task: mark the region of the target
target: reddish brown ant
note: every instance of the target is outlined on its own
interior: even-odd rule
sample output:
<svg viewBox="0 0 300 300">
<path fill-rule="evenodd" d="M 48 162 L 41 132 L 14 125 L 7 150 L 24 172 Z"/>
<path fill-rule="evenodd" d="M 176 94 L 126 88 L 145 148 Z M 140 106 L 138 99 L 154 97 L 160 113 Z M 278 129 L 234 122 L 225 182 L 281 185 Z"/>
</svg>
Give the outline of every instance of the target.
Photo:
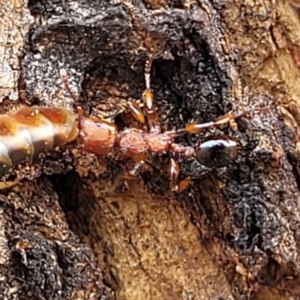
<svg viewBox="0 0 300 300">
<path fill-rule="evenodd" d="M 124 156 L 131 157 L 136 161 L 134 168 L 129 172 L 135 176 L 144 163 L 149 152 L 158 153 L 169 152 L 173 154 L 181 154 L 187 157 L 194 157 L 204 166 L 210 169 L 226 166 L 237 158 L 239 145 L 235 140 L 227 136 L 212 136 L 207 138 L 195 147 L 186 146 L 173 142 L 174 138 L 182 132 L 196 134 L 205 129 L 229 123 L 232 128 L 236 129 L 235 119 L 246 113 L 236 114 L 230 112 L 215 121 L 204 123 L 192 123 L 181 129 L 162 132 L 158 122 L 157 110 L 154 104 L 154 97 L 150 83 L 150 72 L 153 59 L 151 56 L 146 63 L 145 72 L 145 82 L 146 88 L 143 93 L 143 99 L 144 114 L 138 102 L 129 102 L 128 107 L 132 114 L 138 122 L 148 125 L 149 130 L 130 128 L 119 131 L 113 122 L 84 116 L 80 107 L 76 107 L 76 114 L 68 110 L 60 108 L 34 107 L 23 107 L 16 111 L 0 116 L 0 175 L 4 174 L 7 170 L 21 162 L 28 161 L 40 153 L 53 149 L 58 146 L 77 140 L 77 145 L 81 150 L 103 156 L 115 148 Z M 170 187 L 172 191 L 182 191 L 187 185 L 190 180 L 185 180 L 178 185 L 177 181 L 180 170 L 179 165 L 173 156 L 170 160 L 169 172 L 171 180 Z M 62 69 L 61 74 L 62 80 L 71 97 L 76 100 L 69 87 L 66 72 Z"/>
<path fill-rule="evenodd" d="M 204 166 L 208 168 L 219 168 L 227 165 L 237 158 L 239 145 L 237 141 L 227 136 L 213 136 L 207 138 L 195 147 L 186 146 L 173 142 L 174 138 L 181 133 L 190 133 L 195 134 L 200 133 L 203 129 L 210 128 L 228 123 L 235 131 L 236 127 L 235 119 L 246 113 L 237 114 L 229 113 L 221 117 L 215 121 L 204 123 L 192 123 L 181 129 L 162 132 L 158 120 L 157 110 L 154 103 L 154 95 L 150 83 L 150 74 L 153 58 L 151 55 L 145 66 L 145 89 L 142 95 L 144 114 L 137 102 L 130 102 L 128 106 L 132 114 L 136 120 L 143 124 L 147 123 L 149 130 L 134 128 L 130 128 L 119 131 L 113 122 L 81 116 L 79 119 L 80 128 L 79 135 L 79 146 L 82 150 L 99 155 L 104 155 L 111 151 L 113 148 L 117 148 L 123 156 L 131 157 L 137 162 L 129 174 L 136 175 L 145 162 L 148 152 L 158 153 L 164 153 L 168 151 L 174 154 L 181 154 L 187 157 L 194 157 Z M 186 188 L 190 180 L 184 180 L 178 186 L 177 181 L 180 172 L 180 168 L 177 162 L 174 158 L 170 158 L 170 162 L 169 171 L 171 180 L 170 187 L 172 191 L 180 191 Z M 67 89 L 70 90 L 65 76 L 63 76 L 63 81 Z"/>
</svg>

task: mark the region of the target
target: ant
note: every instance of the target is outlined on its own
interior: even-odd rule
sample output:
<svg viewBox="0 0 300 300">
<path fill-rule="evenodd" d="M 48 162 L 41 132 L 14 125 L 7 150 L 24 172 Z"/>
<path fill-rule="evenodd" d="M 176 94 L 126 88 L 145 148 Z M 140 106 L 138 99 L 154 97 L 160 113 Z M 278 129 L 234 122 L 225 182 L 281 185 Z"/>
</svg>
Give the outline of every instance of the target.
<svg viewBox="0 0 300 300">
<path fill-rule="evenodd" d="M 180 167 L 177 161 L 173 158 L 173 154 L 179 154 L 189 157 L 193 157 L 197 159 L 199 163 L 209 170 L 226 166 L 237 159 L 240 145 L 237 141 L 227 136 L 223 135 L 210 136 L 202 141 L 195 147 L 186 146 L 174 142 L 174 138 L 182 133 L 197 134 L 208 128 L 219 126 L 228 123 L 234 131 L 238 128 L 235 119 L 247 114 L 245 112 L 238 114 L 234 114 L 230 112 L 222 116 L 215 121 L 204 123 L 191 123 L 181 129 L 166 131 L 162 131 L 158 119 L 157 109 L 155 105 L 154 96 L 153 92 L 151 88 L 150 76 L 153 59 L 152 54 L 146 62 L 144 74 L 145 82 L 145 90 L 143 91 L 141 104 L 136 101 L 129 101 L 128 107 L 133 117 L 142 125 L 146 125 L 147 130 L 138 128 L 129 128 L 119 131 L 113 121 L 109 121 L 84 117 L 80 107 L 76 108 L 78 114 L 79 130 L 78 147 L 84 151 L 100 155 L 105 155 L 115 148 L 125 157 L 132 157 L 136 163 L 129 173 L 134 176 L 138 175 L 140 170 L 145 163 L 148 155 L 151 152 L 158 154 L 167 152 L 172 153 L 168 170 L 170 177 L 170 189 L 173 191 L 182 191 L 191 183 L 189 178 L 178 183 L 178 178 L 180 171 Z M 73 99 L 75 99 L 70 90 L 65 72 L 61 72 L 61 77 L 65 87 Z"/>
</svg>

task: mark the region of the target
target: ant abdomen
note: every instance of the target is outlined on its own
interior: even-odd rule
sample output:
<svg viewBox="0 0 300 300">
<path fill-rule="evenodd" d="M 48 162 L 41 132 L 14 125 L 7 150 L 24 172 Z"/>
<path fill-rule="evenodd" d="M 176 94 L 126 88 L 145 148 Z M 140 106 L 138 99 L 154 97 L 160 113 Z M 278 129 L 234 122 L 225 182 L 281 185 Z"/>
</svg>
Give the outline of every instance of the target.
<svg viewBox="0 0 300 300">
<path fill-rule="evenodd" d="M 78 128 L 75 114 L 65 109 L 58 108 L 36 107 L 22 107 L 22 108 L 4 115 L 0 115 L 0 175 L 2 175 L 10 168 L 22 162 L 32 160 L 32 158 L 40 153 L 47 151 L 76 139 L 78 135 Z"/>
<path fill-rule="evenodd" d="M 199 146 L 195 150 L 195 154 L 196 158 L 200 163 L 206 167 L 211 168 L 220 168 L 226 166 L 237 159 L 239 150 L 239 146 L 238 142 L 231 138 L 227 136 L 211 136 L 202 141 Z"/>
</svg>

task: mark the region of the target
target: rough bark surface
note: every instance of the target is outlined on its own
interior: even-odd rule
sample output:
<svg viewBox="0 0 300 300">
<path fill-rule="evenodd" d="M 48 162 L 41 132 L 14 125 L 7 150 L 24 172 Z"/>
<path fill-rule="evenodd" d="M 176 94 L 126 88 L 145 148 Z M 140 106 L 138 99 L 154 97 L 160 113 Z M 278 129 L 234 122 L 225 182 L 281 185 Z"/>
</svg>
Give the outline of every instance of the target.
<svg viewBox="0 0 300 300">
<path fill-rule="evenodd" d="M 229 111 L 251 110 L 251 119 L 241 118 L 237 120 L 238 130 L 234 131 L 228 126 L 212 130 L 217 134 L 226 134 L 239 140 L 242 145 L 238 160 L 227 167 L 203 174 L 201 166 L 195 160 L 178 157 L 182 168 L 181 179 L 192 177 L 191 187 L 179 194 L 170 192 L 167 170 L 169 155 L 149 155 L 149 164 L 138 178 L 129 177 L 126 171 L 133 161 L 123 159 L 112 153 L 107 157 L 99 157 L 77 150 L 75 143 L 40 156 L 33 163 L 20 165 L 2 177 L 13 186 L 2 190 L 0 200 L 0 293 L 6 299 L 268 299 L 300 299 L 299 280 L 300 273 L 299 243 L 300 239 L 299 206 L 300 167 L 299 162 L 299 109 L 300 25 L 297 1 L 207 1 L 148 0 L 126 1 L 54 1 L 46 0 L 23 2 L 1 0 L 0 7 L 2 18 L 0 22 L 0 81 L 1 113 L 18 104 L 51 106 L 73 108 L 74 101 L 62 85 L 59 75 L 60 68 L 66 69 L 72 91 L 88 115 L 104 118 L 117 113 L 116 123 L 120 129 L 136 125 L 125 111 L 127 101 L 140 98 L 144 87 L 144 65 L 149 53 L 155 57 L 151 74 L 154 93 L 162 126 L 166 129 L 180 128 L 193 120 L 204 122 L 214 120 Z M 175 141 L 193 146 L 213 132 L 209 130 L 200 135 L 182 135 Z"/>
</svg>

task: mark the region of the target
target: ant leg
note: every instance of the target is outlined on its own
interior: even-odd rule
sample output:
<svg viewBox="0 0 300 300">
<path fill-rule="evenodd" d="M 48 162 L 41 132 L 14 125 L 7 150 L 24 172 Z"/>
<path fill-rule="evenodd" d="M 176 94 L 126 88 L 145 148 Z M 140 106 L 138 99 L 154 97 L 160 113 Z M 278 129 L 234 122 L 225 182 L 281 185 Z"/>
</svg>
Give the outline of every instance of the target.
<svg viewBox="0 0 300 300">
<path fill-rule="evenodd" d="M 183 180 L 178 183 L 178 192 L 182 192 L 184 190 L 188 188 L 191 183 L 191 179 L 192 178 L 188 177 L 187 178 Z"/>
<path fill-rule="evenodd" d="M 173 158 L 172 159 L 171 157 L 168 171 L 170 175 L 170 190 L 180 192 L 186 189 L 189 185 L 191 181 L 191 179 L 190 178 L 186 178 L 186 179 L 178 183 L 177 184 L 179 174 L 180 172 L 180 167 L 177 161 Z M 188 146 L 184 146 L 180 144 L 172 143 L 170 146 L 170 150 L 174 153 L 181 153 L 185 155 L 187 157 L 191 157 L 195 156 L 195 151 L 193 147 Z"/>
<path fill-rule="evenodd" d="M 143 93 L 142 98 L 143 100 L 145 113 L 147 117 L 150 129 L 150 132 L 161 132 L 161 128 L 158 124 L 158 118 L 157 109 L 154 103 L 154 96 L 153 92 L 151 88 L 151 82 L 150 78 L 151 74 L 150 74 L 153 61 L 153 57 L 151 54 L 145 64 L 145 71 L 144 75 L 145 77 L 145 86 L 146 88 Z"/>
<path fill-rule="evenodd" d="M 137 101 L 133 100 L 135 101 L 129 101 L 128 104 L 127 104 L 131 114 L 135 119 L 137 121 L 143 125 L 145 124 L 145 117 L 140 107 L 140 105 Z"/>
<path fill-rule="evenodd" d="M 170 175 L 170 187 L 171 191 L 178 191 L 178 187 L 177 182 L 180 171 L 180 168 L 178 163 L 173 157 L 172 159 L 171 157 L 169 166 L 168 171 Z"/>
<path fill-rule="evenodd" d="M 133 167 L 129 170 L 129 174 L 132 176 L 138 176 L 140 173 L 141 169 L 144 165 L 147 157 L 146 153 L 142 153 L 139 155 L 134 157 L 135 163 Z"/>
<path fill-rule="evenodd" d="M 232 129 L 232 130 L 236 131 L 237 129 L 237 125 L 235 121 L 238 118 L 248 114 L 250 112 L 247 111 L 237 114 L 232 113 L 234 112 L 230 112 L 220 117 L 215 121 L 213 121 L 205 123 L 199 123 L 195 122 L 188 124 L 185 128 L 177 130 L 177 133 L 181 133 L 184 132 L 197 134 L 202 132 L 201 131 L 204 129 L 211 128 L 223 125 L 228 123 Z"/>
<path fill-rule="evenodd" d="M 139 175 L 141 171 L 141 169 L 143 166 L 145 162 L 142 160 L 137 162 L 136 162 L 132 168 L 128 171 L 130 175 L 135 177 Z"/>
<path fill-rule="evenodd" d="M 191 182 L 191 178 L 189 177 L 183 180 L 178 183 L 178 177 L 180 173 L 180 167 L 177 161 L 173 158 L 171 158 L 168 170 L 170 175 L 170 187 L 171 191 L 177 192 L 181 192 L 187 188 L 190 184 Z"/>
<path fill-rule="evenodd" d="M 231 111 L 228 113 L 220 117 L 215 121 L 213 121 L 205 123 L 199 123 L 195 122 L 188 124 L 185 128 L 177 130 L 176 132 L 179 133 L 185 132 L 189 133 L 193 133 L 195 134 L 200 133 L 204 129 L 210 128 L 222 125 L 228 123 L 233 131 L 237 131 L 237 125 L 235 121 L 237 119 L 243 116 L 247 117 L 251 117 L 251 113 L 255 112 L 265 112 L 269 110 L 269 108 L 267 107 L 263 107 L 259 108 L 255 108 L 250 110 L 246 110 L 239 113 L 235 114 Z"/>
</svg>

